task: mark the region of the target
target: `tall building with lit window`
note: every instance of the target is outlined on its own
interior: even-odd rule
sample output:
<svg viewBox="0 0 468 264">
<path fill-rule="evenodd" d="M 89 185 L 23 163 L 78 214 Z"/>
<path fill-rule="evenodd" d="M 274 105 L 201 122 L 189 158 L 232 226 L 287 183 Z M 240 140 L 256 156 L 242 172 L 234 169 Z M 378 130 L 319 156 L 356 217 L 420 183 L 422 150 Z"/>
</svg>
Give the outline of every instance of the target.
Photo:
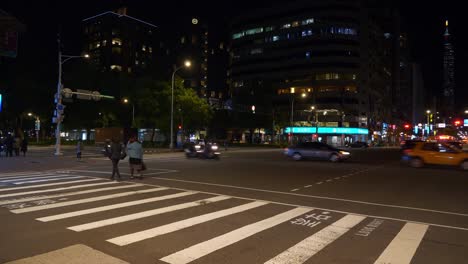
<svg viewBox="0 0 468 264">
<path fill-rule="evenodd" d="M 443 108 L 444 117 L 447 118 L 451 116 L 455 113 L 455 97 L 454 92 L 455 88 L 454 75 L 455 70 L 454 63 L 455 63 L 454 50 L 452 45 L 448 27 L 448 19 L 445 23 L 444 42 L 443 72 L 443 93 L 444 97 Z"/>
<path fill-rule="evenodd" d="M 251 105 L 255 105 L 258 112 L 272 115 L 275 122 L 282 115 L 288 117 L 287 125 L 299 126 L 362 127 L 380 131 L 380 125 L 391 120 L 393 73 L 399 67 L 394 67 L 398 37 L 391 27 L 385 27 L 382 22 L 382 13 L 366 6 L 365 1 L 354 1 L 332 0 L 330 1 L 296 1 L 242 15 L 231 21 L 230 91 L 239 109 L 249 110 Z M 393 18 L 389 17 L 390 25 Z"/>
<path fill-rule="evenodd" d="M 115 71 L 129 73 L 136 73 L 143 72 L 150 68 L 155 60 L 156 53 L 155 40 L 156 26 L 152 24 L 128 15 L 126 8 L 121 8 L 115 11 L 109 11 L 87 18 L 83 20 L 84 42 L 84 51 L 90 54 L 93 62 L 103 71 Z"/>
</svg>

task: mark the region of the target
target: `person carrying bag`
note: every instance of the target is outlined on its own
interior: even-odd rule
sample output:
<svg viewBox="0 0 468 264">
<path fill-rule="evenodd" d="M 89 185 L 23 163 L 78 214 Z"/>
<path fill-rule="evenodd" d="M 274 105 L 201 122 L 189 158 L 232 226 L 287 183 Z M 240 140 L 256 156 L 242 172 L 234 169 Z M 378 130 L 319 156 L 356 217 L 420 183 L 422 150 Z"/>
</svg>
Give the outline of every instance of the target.
<svg viewBox="0 0 468 264">
<path fill-rule="evenodd" d="M 146 166 L 143 161 L 143 151 L 142 144 L 137 140 L 135 136 L 132 136 L 129 141 L 127 145 L 127 153 L 129 157 L 129 162 L 131 175 L 130 179 L 134 179 L 134 171 L 136 170 L 139 175 L 137 178 L 139 179 L 143 179 L 142 171 L 146 170 Z"/>
</svg>

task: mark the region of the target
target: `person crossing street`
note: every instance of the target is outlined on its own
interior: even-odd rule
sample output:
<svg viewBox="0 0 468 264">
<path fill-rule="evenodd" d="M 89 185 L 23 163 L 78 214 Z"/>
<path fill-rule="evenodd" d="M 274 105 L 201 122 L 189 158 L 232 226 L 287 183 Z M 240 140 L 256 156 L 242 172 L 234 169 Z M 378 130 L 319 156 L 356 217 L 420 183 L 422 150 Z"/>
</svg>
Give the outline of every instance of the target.
<svg viewBox="0 0 468 264">
<path fill-rule="evenodd" d="M 137 140 L 135 136 L 132 136 L 129 141 L 127 145 L 127 152 L 129 156 L 129 160 L 130 170 L 131 174 L 130 179 L 134 179 L 134 173 L 135 169 L 138 174 L 139 174 L 138 179 L 143 179 L 142 170 L 143 172 L 145 166 L 143 162 L 143 151 L 142 144 Z"/>
</svg>

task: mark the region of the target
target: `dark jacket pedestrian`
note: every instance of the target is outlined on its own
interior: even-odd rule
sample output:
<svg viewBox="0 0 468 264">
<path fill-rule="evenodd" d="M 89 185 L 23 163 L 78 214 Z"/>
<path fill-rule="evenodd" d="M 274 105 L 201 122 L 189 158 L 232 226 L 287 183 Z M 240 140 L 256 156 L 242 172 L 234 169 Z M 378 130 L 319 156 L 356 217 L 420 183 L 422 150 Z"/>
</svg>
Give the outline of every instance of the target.
<svg viewBox="0 0 468 264">
<path fill-rule="evenodd" d="M 11 157 L 13 156 L 13 150 L 14 140 L 12 136 L 10 135 L 9 134 L 5 140 L 6 154 L 7 158 L 8 156 Z"/>
<path fill-rule="evenodd" d="M 17 136 L 17 137 L 14 138 L 13 147 L 16 156 L 19 156 L 20 152 L 21 140 L 21 138 Z"/>
<path fill-rule="evenodd" d="M 112 176 L 110 177 L 111 181 L 115 179 L 115 175 L 117 175 L 120 181 L 121 177 L 118 166 L 119 161 L 125 156 L 124 148 L 117 138 L 113 138 L 111 143 L 110 148 L 106 146 L 108 155 L 112 162 L 113 169 L 112 172 Z"/>
<path fill-rule="evenodd" d="M 21 145 L 21 153 L 22 151 L 24 158 L 28 149 L 28 143 L 29 145 L 28 138 L 26 137 L 22 140 Z"/>
<path fill-rule="evenodd" d="M 76 154 L 78 162 L 79 161 L 81 161 L 82 154 L 83 144 L 81 139 L 79 139 L 77 143 L 76 150 Z"/>
</svg>

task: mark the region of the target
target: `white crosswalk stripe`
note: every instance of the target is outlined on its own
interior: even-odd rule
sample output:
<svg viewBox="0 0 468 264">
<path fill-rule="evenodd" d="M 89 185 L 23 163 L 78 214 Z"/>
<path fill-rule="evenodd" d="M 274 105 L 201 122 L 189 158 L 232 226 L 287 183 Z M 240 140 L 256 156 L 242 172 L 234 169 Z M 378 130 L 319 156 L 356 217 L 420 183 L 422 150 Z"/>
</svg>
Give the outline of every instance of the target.
<svg viewBox="0 0 468 264">
<path fill-rule="evenodd" d="M 79 188 L 90 187 L 105 185 L 117 184 L 119 182 L 114 182 L 110 181 L 108 182 L 104 182 L 89 184 L 80 185 L 65 187 L 52 189 L 40 190 L 23 192 L 15 193 L 0 195 L 0 198 L 25 195 L 32 194 L 46 193 L 50 192 L 67 190 Z M 10 189 L 14 189 L 16 188 L 12 188 Z"/>
<path fill-rule="evenodd" d="M 19 185 L 31 183 L 45 182 L 50 181 L 65 180 L 70 179 L 85 178 L 88 176 L 74 176 L 70 177 L 66 176 L 68 177 L 63 177 L 50 179 L 32 180 L 21 181 L 19 182 L 15 182 L 12 184 Z"/>
<path fill-rule="evenodd" d="M 61 222 L 57 220 L 72 219 L 80 220 L 79 225 L 64 224 L 63 227 L 76 232 L 88 231 L 92 232 L 99 228 L 108 227 L 115 231 L 117 224 L 129 224 L 139 219 L 154 217 L 164 214 L 184 210 L 194 215 L 159 225 L 148 226 L 143 230 L 99 238 L 115 245 L 122 246 L 137 245 L 151 239 L 160 238 L 164 235 L 173 234 L 176 238 L 179 233 L 196 231 L 205 228 L 203 224 L 213 222 L 210 228 L 222 223 L 214 220 L 228 218 L 232 221 L 236 221 L 238 215 L 245 220 L 242 215 L 257 214 L 264 205 L 273 206 L 274 202 L 251 200 L 243 200 L 239 197 L 220 195 L 202 199 L 195 194 L 207 194 L 199 191 L 178 190 L 167 187 L 152 186 L 149 190 L 146 184 L 109 181 L 99 178 L 76 180 L 71 179 L 89 177 L 84 173 L 69 175 L 65 172 L 37 173 L 0 175 L 0 183 L 28 183 L 32 185 L 0 188 L 0 192 L 11 191 L 0 195 L 0 205 L 17 214 L 60 208 L 59 212 L 35 218 L 41 222 Z M 280 225 L 315 209 L 307 207 L 290 207 L 273 216 L 245 224 L 231 231 L 217 233 L 215 237 L 207 237 L 192 243 L 188 243 L 183 247 L 156 257 L 161 261 L 173 264 L 190 263 L 194 261 L 203 262 L 205 257 L 219 257 L 223 249 L 229 251 L 228 247 L 237 244 L 241 246 L 250 245 L 249 236 L 259 240 L 266 235 L 260 232 L 268 230 L 279 232 L 287 225 Z M 347 241 L 353 234 L 352 229 L 357 229 L 367 216 L 348 214 L 343 216 L 337 221 L 330 223 L 319 230 L 295 240 L 293 236 L 283 248 L 278 248 L 271 252 L 262 244 L 261 259 L 266 264 L 301 264 L 328 258 L 327 257 L 325 248 L 335 249 L 338 241 Z M 375 264 L 407 264 L 411 263 L 429 228 L 427 224 L 407 223 L 390 237 L 386 233 L 384 248 L 374 254 Z M 108 216 L 104 212 L 158 202 L 165 201 L 163 208 L 156 204 L 154 209 L 137 210 L 132 213 L 113 217 Z M 83 195 L 84 199 L 62 201 L 58 200 L 48 204 L 33 203 L 12 207 L 13 204 L 79 195 Z M 227 200 L 227 203 L 218 203 L 210 212 L 199 215 L 197 209 L 203 205 Z M 134 199 L 121 202 L 111 201 L 111 199 L 130 196 Z M 99 196 L 89 197 L 92 193 L 115 191 L 114 193 Z M 43 180 L 57 180 L 59 179 L 67 180 L 62 182 L 41 184 Z M 96 214 L 93 222 L 87 221 L 83 223 L 86 215 Z M 152 194 L 140 200 L 135 194 Z M 86 204 L 99 201 L 107 201 L 95 206 Z M 77 211 L 71 206 L 83 204 Z M 126 188 L 142 188 L 132 191 L 125 191 Z M 177 193 L 162 193 L 163 190 Z M 244 201 L 241 205 L 237 205 L 240 200 Z M 91 189 L 78 190 L 87 187 Z M 183 201 L 176 200 L 183 197 Z M 38 196 L 26 196 L 42 194 Z"/>
<path fill-rule="evenodd" d="M 129 221 L 138 219 L 179 210 L 197 206 L 203 205 L 207 203 L 216 202 L 232 198 L 231 197 L 225 196 L 217 196 L 211 198 L 199 200 L 192 202 L 185 203 L 166 207 L 151 210 L 123 216 L 112 218 L 90 223 L 80 225 L 76 226 L 68 227 L 68 229 L 79 232 L 92 229 L 115 224 Z"/>
<path fill-rule="evenodd" d="M 49 209 L 54 208 L 63 207 L 73 205 L 93 202 L 122 197 L 139 194 L 154 192 L 159 191 L 165 190 L 168 188 L 164 188 L 158 187 L 160 188 L 155 188 L 144 190 L 128 192 L 114 194 L 108 195 L 89 198 L 72 201 L 62 202 L 51 204 L 44 205 L 18 209 L 12 210 L 10 211 L 17 214 L 37 211 Z"/>
<path fill-rule="evenodd" d="M 411 261 L 428 228 L 428 225 L 411 223 L 407 223 L 379 257 L 374 263 L 377 264 L 384 264 L 388 263 L 397 264 L 409 264 Z"/>
<path fill-rule="evenodd" d="M 65 193 L 52 195 L 48 195 L 37 197 L 30 197 L 11 200 L 0 201 L 0 205 L 8 204 L 13 203 L 25 202 L 32 201 L 40 199 L 47 199 L 63 197 L 78 195 L 93 193 L 98 192 L 108 191 L 122 189 L 129 188 L 133 188 L 141 186 L 142 185 L 132 184 L 133 185 L 116 186 L 118 187 L 113 186 L 111 187 L 101 188 L 88 190 L 75 192 Z"/>
<path fill-rule="evenodd" d="M 7 191 L 25 189 L 40 188 L 44 187 L 53 186 L 70 184 L 87 182 L 94 181 L 102 180 L 103 179 L 96 178 L 94 179 L 90 179 L 71 181 L 55 183 L 51 183 L 38 185 L 34 185 L 21 187 L 1 188 L 0 187 L 0 192 Z M 10 195 L 13 196 L 15 195 Z"/>
<path fill-rule="evenodd" d="M 107 240 L 109 242 L 121 246 L 127 245 L 133 243 L 165 234 L 173 232 L 216 219 L 230 215 L 248 210 L 262 206 L 269 203 L 259 201 L 255 201 L 250 203 L 227 209 L 191 218 L 173 223 L 151 229 L 142 231 L 132 234 L 122 236 Z"/>
<path fill-rule="evenodd" d="M 362 216 L 352 215 L 347 215 L 329 226 L 328 226 L 311 236 L 307 238 L 265 263 L 266 264 L 302 264 L 322 249 L 345 233 L 350 229 L 366 218 Z"/>
<path fill-rule="evenodd" d="M 77 211 L 66 213 L 50 216 L 39 218 L 35 220 L 45 222 L 53 221 L 57 220 L 73 217 L 89 214 L 106 211 L 114 209 L 127 207 L 131 206 L 136 205 L 164 200 L 177 198 L 194 194 L 198 192 L 181 192 L 183 193 L 178 193 L 159 197 L 155 197 L 151 198 L 128 202 L 115 204 L 111 205 L 98 207 L 94 208 Z"/>
<path fill-rule="evenodd" d="M 305 208 L 299 207 L 266 219 L 243 227 L 209 240 L 195 245 L 160 259 L 162 261 L 174 264 L 185 264 L 193 261 L 220 249 L 260 232 L 278 225 L 286 221 L 310 211 L 310 208 Z"/>
<path fill-rule="evenodd" d="M 17 176 L 0 177 L 0 182 L 7 182 L 16 180 L 21 179 L 33 178 L 42 177 L 47 178 L 50 176 L 65 176 L 68 174 L 61 174 L 49 173 L 47 174 L 31 174 L 20 176 L 15 175 Z"/>
</svg>

